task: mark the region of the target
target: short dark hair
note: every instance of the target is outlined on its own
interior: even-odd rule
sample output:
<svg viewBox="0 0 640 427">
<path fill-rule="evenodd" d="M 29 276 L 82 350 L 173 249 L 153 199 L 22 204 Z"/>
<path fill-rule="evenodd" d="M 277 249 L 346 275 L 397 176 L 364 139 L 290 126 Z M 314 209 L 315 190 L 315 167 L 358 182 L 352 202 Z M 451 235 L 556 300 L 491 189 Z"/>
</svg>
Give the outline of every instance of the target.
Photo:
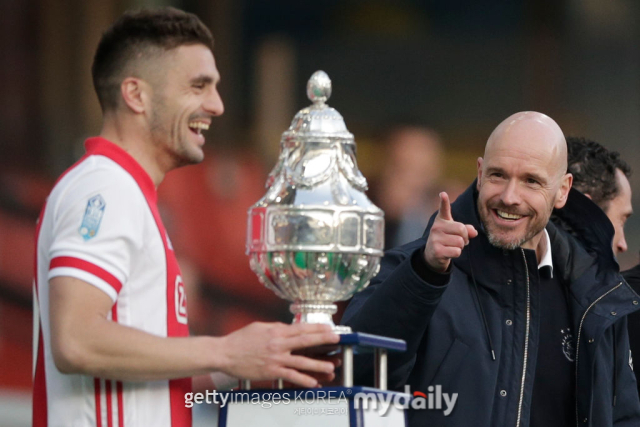
<svg viewBox="0 0 640 427">
<path fill-rule="evenodd" d="M 592 200 L 602 209 L 606 211 L 610 201 L 616 197 L 619 191 L 616 179 L 616 169 L 620 169 L 627 178 L 631 175 L 631 170 L 628 164 L 621 159 L 618 152 L 608 150 L 597 142 L 581 137 L 567 137 L 568 159 L 568 172 L 573 175 L 573 186 L 582 193 L 590 195 Z"/>
<path fill-rule="evenodd" d="M 196 15 L 168 7 L 131 10 L 125 13 L 109 27 L 102 37 L 97 48 L 92 67 L 92 75 L 94 87 L 103 111 L 114 109 L 118 106 L 119 94 L 119 88 L 130 61 L 147 56 L 152 54 L 154 49 L 170 50 L 185 45 L 202 44 L 213 50 L 213 37 L 209 30 Z"/>
</svg>

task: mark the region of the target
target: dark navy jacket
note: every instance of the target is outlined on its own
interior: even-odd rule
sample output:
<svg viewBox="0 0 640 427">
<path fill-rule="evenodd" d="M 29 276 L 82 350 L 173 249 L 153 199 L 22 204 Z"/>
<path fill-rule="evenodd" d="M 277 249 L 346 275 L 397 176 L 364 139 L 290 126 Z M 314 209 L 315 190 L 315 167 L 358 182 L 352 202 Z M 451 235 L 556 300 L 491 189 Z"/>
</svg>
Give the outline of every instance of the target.
<svg viewBox="0 0 640 427">
<path fill-rule="evenodd" d="M 534 250 L 502 250 L 491 245 L 481 228 L 476 209 L 477 192 L 474 184 L 452 204 L 453 219 L 474 226 L 479 232 L 452 265 L 450 275 L 436 275 L 442 283 L 427 283 L 413 269 L 411 258 L 422 254 L 434 216 L 423 237 L 413 242 L 387 252 L 381 262 L 381 270 L 366 289 L 354 296 L 343 317 L 343 322 L 357 331 L 405 339 L 409 348 L 406 353 L 392 355 L 389 360 L 389 388 L 400 390 L 408 383 L 413 391 L 427 393 L 429 386 L 441 385 L 443 393 L 459 393 L 455 409 L 448 417 L 440 410 L 412 410 L 409 414 L 410 425 L 432 427 L 460 426 L 487 427 L 518 426 L 527 427 L 539 341 L 539 280 L 536 256 Z M 630 355 L 625 316 L 639 308 L 640 297 L 623 281 L 611 249 L 613 227 L 599 208 L 576 190 L 571 190 L 567 206 L 555 212 L 559 220 L 571 226 L 580 241 L 550 222 L 546 227 L 551 240 L 554 275 L 567 287 L 576 348 L 576 426 L 640 426 L 640 404 L 634 375 L 629 362 Z M 363 356 L 356 361 L 356 384 L 368 384 L 373 376 L 371 362 Z"/>
<path fill-rule="evenodd" d="M 637 311 L 628 316 L 629 338 L 631 351 L 634 356 L 640 355 L 640 311 Z M 640 264 L 630 269 L 622 272 L 623 277 L 636 292 L 640 294 Z M 636 380 L 640 382 L 640 373 L 636 370 Z M 639 387 L 639 393 L 640 391 L 640 385 Z"/>
</svg>

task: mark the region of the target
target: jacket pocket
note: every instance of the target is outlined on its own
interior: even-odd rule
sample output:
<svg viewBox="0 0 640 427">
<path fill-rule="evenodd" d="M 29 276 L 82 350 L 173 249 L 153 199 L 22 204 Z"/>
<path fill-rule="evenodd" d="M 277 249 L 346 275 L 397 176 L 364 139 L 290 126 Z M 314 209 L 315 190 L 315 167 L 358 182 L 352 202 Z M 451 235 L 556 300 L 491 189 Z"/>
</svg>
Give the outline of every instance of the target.
<svg viewBox="0 0 640 427">
<path fill-rule="evenodd" d="M 448 383 L 455 379 L 459 374 L 459 367 L 469 351 L 469 346 L 457 338 L 455 338 L 448 350 L 442 362 L 428 383 L 430 385 L 440 385 L 446 390 Z"/>
</svg>

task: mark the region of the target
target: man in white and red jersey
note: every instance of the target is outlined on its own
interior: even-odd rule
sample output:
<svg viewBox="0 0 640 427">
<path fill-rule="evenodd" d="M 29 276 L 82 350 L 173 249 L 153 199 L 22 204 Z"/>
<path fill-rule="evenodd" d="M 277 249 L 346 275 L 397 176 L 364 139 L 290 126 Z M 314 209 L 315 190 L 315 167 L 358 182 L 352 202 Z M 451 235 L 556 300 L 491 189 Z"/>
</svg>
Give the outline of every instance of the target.
<svg viewBox="0 0 640 427">
<path fill-rule="evenodd" d="M 86 141 L 86 154 L 58 180 L 41 214 L 37 234 L 35 285 L 37 341 L 33 407 L 33 426 L 82 426 L 115 427 L 144 426 L 190 426 L 192 413 L 185 406 L 185 394 L 191 391 L 191 376 L 215 373 L 255 380 L 281 378 L 308 387 L 316 386 L 319 378 L 332 378 L 334 364 L 291 354 L 297 348 L 337 342 L 339 337 L 324 326 L 255 323 L 224 337 L 188 337 L 186 294 L 179 267 L 156 205 L 156 188 L 170 169 L 202 161 L 204 138 L 200 131 L 209 127 L 212 117 L 223 113 L 223 105 L 216 88 L 220 77 L 213 58 L 211 33 L 196 16 L 173 9 L 165 8 L 127 13 L 112 25 L 99 42 L 92 69 L 94 84 L 105 118 L 100 136 Z"/>
</svg>

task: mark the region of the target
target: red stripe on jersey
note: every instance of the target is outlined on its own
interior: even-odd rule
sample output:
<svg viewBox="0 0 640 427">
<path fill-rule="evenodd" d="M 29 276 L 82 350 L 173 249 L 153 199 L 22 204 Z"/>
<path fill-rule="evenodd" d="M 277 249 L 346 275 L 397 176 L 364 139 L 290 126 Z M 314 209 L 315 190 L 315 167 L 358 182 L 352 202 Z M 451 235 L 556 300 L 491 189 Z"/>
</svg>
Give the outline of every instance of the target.
<svg viewBox="0 0 640 427">
<path fill-rule="evenodd" d="M 124 427 L 123 391 L 123 383 L 120 381 L 116 381 L 115 384 L 117 397 L 118 415 L 118 427 Z M 117 305 L 117 301 L 112 307 L 112 321 L 118 323 Z"/>
<path fill-rule="evenodd" d="M 101 393 L 100 378 L 94 378 L 94 392 L 95 398 L 96 420 L 96 427 L 102 427 L 102 422 L 101 399 Z"/>
<path fill-rule="evenodd" d="M 171 427 L 192 427 L 192 413 L 190 408 L 185 408 L 184 394 L 192 392 L 192 378 L 184 378 L 182 379 L 169 380 L 170 405 L 171 413 Z"/>
<path fill-rule="evenodd" d="M 119 293 L 122 287 L 122 283 L 114 276 L 105 270 L 91 263 L 75 257 L 56 257 L 51 260 L 50 265 L 50 269 L 61 267 L 70 267 L 85 271 L 105 281 L 118 293 Z"/>
<path fill-rule="evenodd" d="M 47 396 L 43 336 L 41 321 L 38 327 L 38 345 L 36 357 L 36 366 L 34 376 L 34 380 L 32 404 L 32 427 L 46 427 L 48 424 Z M 38 241 L 46 205 L 46 202 L 40 213 L 36 227 L 35 238 L 34 265 L 34 297 L 38 304 L 34 309 L 40 311 L 39 306 L 38 291 Z"/>
<path fill-rule="evenodd" d="M 174 252 L 169 247 L 167 234 L 156 206 L 150 203 L 150 207 L 162 237 L 166 256 L 167 274 L 167 335 L 175 337 L 185 337 L 189 335 L 187 323 L 187 305 L 184 285 L 180 276 L 181 274 Z M 185 394 L 192 391 L 192 383 L 191 378 L 169 380 L 170 407 L 171 411 L 171 427 L 188 427 L 192 425 L 192 413 L 190 408 L 186 408 L 184 401 Z"/>
<path fill-rule="evenodd" d="M 106 410 L 107 416 L 107 426 L 109 427 L 113 427 L 113 412 L 112 399 L 111 380 L 105 380 L 105 388 L 106 400 L 107 412 Z"/>
<path fill-rule="evenodd" d="M 46 427 L 48 423 L 47 414 L 47 396 L 45 372 L 43 335 L 41 325 L 39 331 L 37 357 L 35 374 L 34 378 L 33 395 L 32 422 L 32 427 Z"/>
<path fill-rule="evenodd" d="M 144 169 L 125 151 L 120 147 L 103 138 L 98 137 L 88 139 L 85 144 L 88 154 L 102 155 L 109 158 L 118 164 L 134 178 L 141 190 L 153 215 L 165 249 L 167 276 L 166 288 L 167 292 L 167 336 L 172 337 L 185 337 L 189 335 L 186 319 L 186 298 L 176 288 L 181 281 L 177 280 L 180 274 L 180 270 L 173 250 L 169 248 L 166 231 L 157 208 L 157 194 L 154 183 Z M 191 378 L 169 380 L 169 386 L 171 417 L 171 427 L 190 427 L 192 423 L 191 409 L 184 406 L 184 394 L 192 391 Z M 184 311 L 183 319 L 177 319 Z M 178 293 L 178 298 L 176 301 L 176 293 Z"/>
<path fill-rule="evenodd" d="M 117 393 L 118 415 L 118 426 L 120 427 L 124 427 L 124 417 L 123 394 L 123 384 L 121 381 L 117 381 L 116 384 Z"/>
</svg>

